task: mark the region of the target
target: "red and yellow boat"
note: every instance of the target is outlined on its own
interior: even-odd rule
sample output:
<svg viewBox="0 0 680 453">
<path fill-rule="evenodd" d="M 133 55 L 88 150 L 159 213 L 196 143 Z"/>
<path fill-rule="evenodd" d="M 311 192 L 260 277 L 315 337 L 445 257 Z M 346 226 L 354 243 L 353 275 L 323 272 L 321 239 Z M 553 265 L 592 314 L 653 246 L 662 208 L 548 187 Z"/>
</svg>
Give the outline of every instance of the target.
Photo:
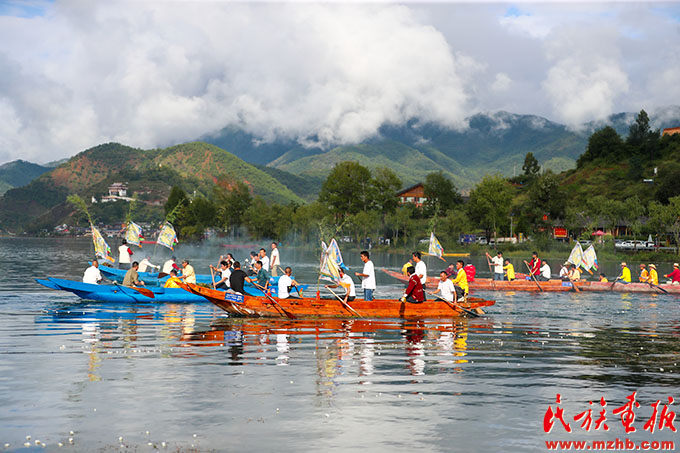
<svg viewBox="0 0 680 453">
<path fill-rule="evenodd" d="M 291 318 L 304 317 L 330 318 L 337 317 L 343 318 L 354 317 L 365 318 L 442 319 L 453 318 L 463 315 L 466 311 L 481 309 L 481 307 L 494 305 L 495 301 L 485 300 L 481 298 L 468 297 L 466 301 L 458 304 L 429 300 L 419 304 L 415 304 L 392 299 L 376 299 L 372 301 L 366 301 L 359 299 L 345 303 L 337 299 L 314 297 L 293 298 L 281 299 L 270 297 L 245 296 L 240 294 L 215 290 L 192 284 L 181 284 L 184 289 L 194 294 L 200 295 L 227 312 L 233 314 L 261 317 L 287 317 Z"/>
</svg>

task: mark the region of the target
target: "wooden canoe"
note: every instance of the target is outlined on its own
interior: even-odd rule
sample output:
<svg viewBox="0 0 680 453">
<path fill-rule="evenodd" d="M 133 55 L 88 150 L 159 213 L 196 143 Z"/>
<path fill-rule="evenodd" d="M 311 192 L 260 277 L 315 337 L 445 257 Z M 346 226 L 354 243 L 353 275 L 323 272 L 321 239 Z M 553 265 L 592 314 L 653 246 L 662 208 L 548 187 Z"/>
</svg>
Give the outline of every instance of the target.
<svg viewBox="0 0 680 453">
<path fill-rule="evenodd" d="M 494 291 L 540 291 L 537 284 L 532 280 L 518 279 L 511 281 L 494 281 L 489 278 L 477 278 L 473 281 L 468 283 L 470 290 Z M 565 282 L 561 280 L 539 281 L 542 290 L 548 292 L 560 292 L 573 291 L 571 282 Z M 409 279 L 399 272 L 386 269 L 382 270 L 390 276 L 405 282 Z M 438 277 L 429 276 L 427 280 L 428 288 L 435 289 L 440 281 Z M 582 284 L 587 282 L 578 282 L 578 288 L 582 290 Z"/>
<path fill-rule="evenodd" d="M 260 317 L 281 317 L 286 316 L 285 311 L 298 317 L 341 318 L 361 317 L 365 318 L 442 319 L 454 318 L 463 315 L 464 311 L 455 305 L 439 301 L 427 301 L 420 304 L 406 303 L 393 299 L 377 299 L 369 302 L 359 299 L 347 303 L 352 309 L 347 308 L 338 299 L 314 298 L 300 298 L 274 299 L 276 303 L 265 297 L 244 296 L 236 293 L 216 291 L 211 289 L 191 284 L 183 284 L 184 289 L 191 292 L 202 296 L 228 313 Z M 469 310 L 493 305 L 496 301 L 490 301 L 479 298 L 470 298 L 460 306 Z"/>
</svg>

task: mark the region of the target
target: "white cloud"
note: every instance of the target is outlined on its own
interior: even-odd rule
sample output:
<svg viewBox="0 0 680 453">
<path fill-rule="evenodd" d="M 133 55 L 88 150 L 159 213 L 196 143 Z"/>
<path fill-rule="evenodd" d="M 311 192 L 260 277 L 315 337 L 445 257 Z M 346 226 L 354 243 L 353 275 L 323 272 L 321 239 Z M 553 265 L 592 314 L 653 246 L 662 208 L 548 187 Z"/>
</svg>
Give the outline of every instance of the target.
<svg viewBox="0 0 680 453">
<path fill-rule="evenodd" d="M 510 87 L 512 83 L 512 79 L 505 73 L 497 73 L 494 81 L 491 86 L 492 91 L 501 92 L 507 91 Z"/>
</svg>

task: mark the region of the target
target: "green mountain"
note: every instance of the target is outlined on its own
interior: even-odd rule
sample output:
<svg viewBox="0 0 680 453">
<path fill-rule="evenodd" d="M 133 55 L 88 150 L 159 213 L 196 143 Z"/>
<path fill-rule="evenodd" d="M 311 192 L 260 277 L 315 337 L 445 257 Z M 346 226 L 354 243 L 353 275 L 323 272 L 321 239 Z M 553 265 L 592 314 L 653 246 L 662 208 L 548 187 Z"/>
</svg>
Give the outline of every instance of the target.
<svg viewBox="0 0 680 453">
<path fill-rule="evenodd" d="M 0 165 L 0 195 L 4 194 L 9 189 L 26 185 L 34 179 L 46 172 L 50 170 L 50 168 L 21 160 L 18 160 Z"/>
<path fill-rule="evenodd" d="M 67 195 L 76 193 L 86 200 L 107 194 L 107 187 L 114 182 L 124 182 L 128 184 L 129 195 L 136 192 L 144 205 L 162 207 L 173 185 L 178 185 L 190 194 L 195 193 L 210 196 L 216 183 L 221 182 L 227 185 L 242 181 L 248 185 L 254 194 L 279 203 L 304 203 L 303 199 L 269 174 L 215 146 L 199 142 L 194 142 L 163 149 L 142 150 L 115 143 L 104 144 L 79 153 L 66 162 L 36 178 L 26 186 L 9 190 L 0 199 L 0 228 L 12 230 L 33 230 L 54 225 L 73 212 L 65 203 Z M 113 206 L 118 203 L 106 203 Z"/>
</svg>

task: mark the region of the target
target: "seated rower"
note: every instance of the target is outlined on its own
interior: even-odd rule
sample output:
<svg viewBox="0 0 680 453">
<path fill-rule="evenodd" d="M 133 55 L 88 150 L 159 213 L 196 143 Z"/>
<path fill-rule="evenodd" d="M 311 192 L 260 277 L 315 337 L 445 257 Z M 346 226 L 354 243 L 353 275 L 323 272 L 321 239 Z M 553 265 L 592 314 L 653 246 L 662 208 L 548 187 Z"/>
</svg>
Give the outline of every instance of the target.
<svg viewBox="0 0 680 453">
<path fill-rule="evenodd" d="M 513 264 L 507 259 L 506 258 L 504 267 L 503 268 L 505 272 L 505 277 L 507 281 L 514 281 L 516 277 L 515 276 L 515 272 Z"/>
<path fill-rule="evenodd" d="M 144 282 L 139 280 L 138 273 L 139 264 L 136 260 L 135 262 L 133 262 L 131 267 L 126 273 L 124 277 L 122 285 L 130 287 L 137 286 L 144 286 Z"/>
<path fill-rule="evenodd" d="M 264 268 L 262 262 L 258 260 L 255 262 L 256 280 L 250 277 L 246 277 L 245 280 L 252 283 L 257 287 L 263 291 L 266 291 L 269 285 L 269 281 L 270 277 L 268 273 Z"/>
<path fill-rule="evenodd" d="M 236 261 L 232 264 L 233 270 L 229 278 L 229 287 L 234 291 L 243 295 L 248 295 L 244 289 L 244 282 L 247 277 L 245 272 L 241 268 L 240 262 Z"/>
<path fill-rule="evenodd" d="M 469 287 L 466 274 L 464 270 L 464 263 L 462 260 L 458 260 L 456 264 L 457 272 L 456 276 L 453 280 L 454 286 L 456 291 L 457 299 L 464 300 L 467 296 L 469 292 Z"/>
<path fill-rule="evenodd" d="M 647 282 L 652 285 L 658 285 L 659 283 L 658 272 L 657 272 L 655 264 L 649 264 L 649 277 Z"/>
<path fill-rule="evenodd" d="M 346 291 L 344 298 L 344 303 L 355 300 L 356 294 L 355 285 L 353 281 L 349 275 L 345 273 L 341 266 L 338 270 L 340 278 L 337 284 L 323 285 L 327 288 L 336 288 L 339 286 L 343 287 Z"/>
<path fill-rule="evenodd" d="M 174 269 L 170 269 L 169 277 L 164 286 L 164 288 L 180 288 L 179 282 L 181 282 L 181 278 L 178 278 L 178 274 L 177 270 L 173 268 Z"/>
<path fill-rule="evenodd" d="M 217 271 L 219 276 L 221 277 L 219 281 L 214 284 L 214 288 L 217 289 L 225 290 L 229 288 L 229 278 L 231 275 L 231 271 L 228 261 L 222 260 L 219 268 L 215 268 L 214 266 L 210 265 L 210 269 Z"/>
<path fill-rule="evenodd" d="M 639 282 L 645 283 L 649 282 L 650 278 L 649 277 L 649 273 L 644 263 L 641 263 L 640 266 L 639 278 Z"/>
<path fill-rule="evenodd" d="M 574 264 L 570 264 L 570 268 L 569 270 L 568 277 L 571 282 L 577 282 L 581 280 L 581 274 L 578 268 Z"/>
<path fill-rule="evenodd" d="M 604 273 L 601 273 L 599 277 L 599 281 L 604 283 L 608 283 L 609 282 Z"/>
<path fill-rule="evenodd" d="M 415 273 L 415 268 L 412 266 L 406 269 L 409 276 L 408 285 L 404 293 L 400 299 L 402 302 L 419 303 L 423 303 L 425 299 L 424 292 L 422 285 L 421 279 Z"/>
<path fill-rule="evenodd" d="M 99 284 L 103 278 L 99 269 L 98 268 L 98 262 L 95 258 L 92 262 L 92 265 L 85 270 L 84 274 L 82 279 L 83 283 L 95 284 Z"/>
<path fill-rule="evenodd" d="M 457 297 L 456 292 L 452 280 L 449 279 L 449 276 L 446 270 L 440 272 L 440 280 L 438 283 L 438 288 L 432 294 L 437 296 L 437 300 L 443 300 L 447 302 L 457 302 Z"/>
<path fill-rule="evenodd" d="M 540 269 L 540 276 L 537 277 L 537 280 L 542 281 L 549 281 L 551 278 L 551 269 L 547 262 L 548 261 L 543 261 L 541 266 Z"/>
<path fill-rule="evenodd" d="M 290 267 L 286 267 L 284 271 L 284 275 L 279 278 L 278 285 L 278 292 L 277 294 L 279 299 L 284 299 L 289 297 L 296 298 L 301 297 L 300 290 L 297 288 L 299 284 L 291 277 L 292 273 L 292 269 Z M 298 295 L 294 296 L 291 292 L 293 288 L 294 288 Z"/>
</svg>

